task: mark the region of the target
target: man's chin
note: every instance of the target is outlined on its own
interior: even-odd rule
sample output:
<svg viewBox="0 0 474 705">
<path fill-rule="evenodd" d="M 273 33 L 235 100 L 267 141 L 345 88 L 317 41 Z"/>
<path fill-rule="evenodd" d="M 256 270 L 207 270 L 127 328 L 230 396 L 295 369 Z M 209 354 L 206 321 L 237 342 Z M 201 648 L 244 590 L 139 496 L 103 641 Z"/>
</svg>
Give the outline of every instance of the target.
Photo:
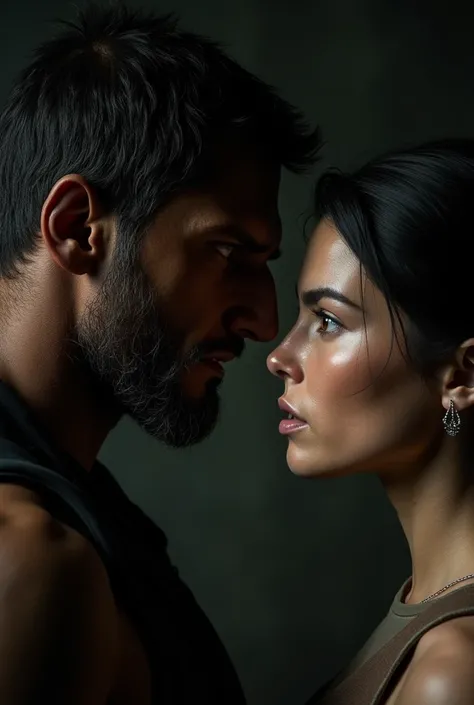
<svg viewBox="0 0 474 705">
<path fill-rule="evenodd" d="M 181 387 L 183 396 L 190 400 L 198 402 L 206 397 L 210 391 L 217 390 L 223 382 L 223 371 L 219 371 L 218 367 L 214 370 L 211 364 L 198 362 L 193 364 L 189 369 L 184 370 L 181 379 Z"/>
<path fill-rule="evenodd" d="M 169 397 L 158 409 L 152 405 L 146 410 L 128 409 L 126 413 L 149 435 L 168 446 L 176 448 L 183 448 L 198 444 L 207 438 L 215 428 L 218 421 L 220 402 L 215 385 L 208 385 L 206 392 L 196 399 L 183 394 L 178 398 Z"/>
</svg>

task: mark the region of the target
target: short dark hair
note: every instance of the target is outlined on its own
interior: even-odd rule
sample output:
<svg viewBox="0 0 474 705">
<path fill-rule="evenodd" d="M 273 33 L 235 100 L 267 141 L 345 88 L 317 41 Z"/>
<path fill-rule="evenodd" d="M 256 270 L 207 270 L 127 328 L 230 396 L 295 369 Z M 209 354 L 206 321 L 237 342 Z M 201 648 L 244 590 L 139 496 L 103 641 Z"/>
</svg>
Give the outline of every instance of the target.
<svg viewBox="0 0 474 705">
<path fill-rule="evenodd" d="M 351 175 L 328 171 L 319 181 L 316 192 L 316 212 L 319 218 L 329 219 L 359 260 L 368 277 L 386 297 L 393 323 L 396 317 L 400 321 L 409 356 L 421 373 L 431 375 L 441 363 L 448 361 L 460 344 L 474 335 L 472 268 L 474 260 L 474 140 L 451 139 L 426 144 L 407 150 L 392 152 L 371 162 Z M 403 326 L 402 315 L 406 313 L 407 325 Z"/>
<path fill-rule="evenodd" d="M 156 16 L 117 5 L 106 8 L 93 4 L 79 13 L 75 23 L 67 22 L 62 34 L 38 47 L 32 61 L 15 83 L 0 118 L 0 276 L 13 278 L 18 272 L 17 263 L 26 261 L 36 247 L 41 207 L 53 184 L 66 173 L 78 173 L 97 190 L 107 208 L 116 215 L 121 229 L 139 237 L 160 207 L 199 176 L 206 151 L 219 134 L 233 133 L 295 173 L 313 163 L 320 144 L 318 129 L 310 129 L 299 112 L 272 89 L 228 57 L 216 43 L 180 29 L 174 16 Z"/>
</svg>

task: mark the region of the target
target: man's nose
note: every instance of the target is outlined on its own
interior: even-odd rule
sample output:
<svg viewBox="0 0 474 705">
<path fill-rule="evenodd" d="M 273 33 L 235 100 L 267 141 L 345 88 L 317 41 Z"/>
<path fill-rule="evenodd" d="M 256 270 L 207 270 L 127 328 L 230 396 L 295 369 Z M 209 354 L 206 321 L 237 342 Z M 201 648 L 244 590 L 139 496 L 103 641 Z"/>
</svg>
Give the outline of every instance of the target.
<svg viewBox="0 0 474 705">
<path fill-rule="evenodd" d="M 245 290 L 241 305 L 234 307 L 234 314 L 232 318 L 231 329 L 239 336 L 260 342 L 270 342 L 277 336 L 279 323 L 277 301 L 274 281 L 270 274 L 263 285 L 256 286 L 254 290 L 250 287 Z"/>
</svg>

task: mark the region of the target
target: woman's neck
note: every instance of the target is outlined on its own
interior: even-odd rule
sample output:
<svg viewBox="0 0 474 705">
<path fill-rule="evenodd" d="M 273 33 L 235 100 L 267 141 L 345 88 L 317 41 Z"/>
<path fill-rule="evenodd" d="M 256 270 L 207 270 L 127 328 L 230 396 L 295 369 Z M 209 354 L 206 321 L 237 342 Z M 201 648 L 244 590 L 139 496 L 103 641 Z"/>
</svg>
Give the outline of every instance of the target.
<svg viewBox="0 0 474 705">
<path fill-rule="evenodd" d="M 450 442 L 430 464 L 413 475 L 403 477 L 394 475 L 381 478 L 389 498 L 397 512 L 411 552 L 413 582 L 406 602 L 416 603 L 434 593 L 456 579 L 474 572 L 474 481 L 470 481 L 468 470 L 462 471 L 455 444 Z M 474 466 L 471 471 L 474 477 Z"/>
</svg>

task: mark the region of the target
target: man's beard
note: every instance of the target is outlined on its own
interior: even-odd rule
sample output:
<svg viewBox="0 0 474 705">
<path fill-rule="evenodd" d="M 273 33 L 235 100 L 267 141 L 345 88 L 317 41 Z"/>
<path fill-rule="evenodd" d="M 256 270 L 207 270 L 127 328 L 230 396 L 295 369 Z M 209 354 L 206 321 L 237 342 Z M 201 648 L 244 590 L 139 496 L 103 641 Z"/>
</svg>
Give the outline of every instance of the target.
<svg viewBox="0 0 474 705">
<path fill-rule="evenodd" d="M 216 424 L 219 408 L 218 386 L 221 380 L 216 378 L 209 381 L 202 398 L 188 398 L 182 390 L 182 377 L 188 367 L 199 360 L 204 351 L 197 346 L 183 354 L 183 336 L 179 336 L 164 322 L 157 299 L 145 274 L 138 264 L 134 267 L 115 264 L 96 298 L 88 306 L 78 323 L 71 339 L 70 353 L 74 362 L 94 377 L 103 395 L 110 397 L 121 413 L 127 413 L 147 433 L 171 446 L 184 447 L 197 443 L 209 435 Z"/>
</svg>

